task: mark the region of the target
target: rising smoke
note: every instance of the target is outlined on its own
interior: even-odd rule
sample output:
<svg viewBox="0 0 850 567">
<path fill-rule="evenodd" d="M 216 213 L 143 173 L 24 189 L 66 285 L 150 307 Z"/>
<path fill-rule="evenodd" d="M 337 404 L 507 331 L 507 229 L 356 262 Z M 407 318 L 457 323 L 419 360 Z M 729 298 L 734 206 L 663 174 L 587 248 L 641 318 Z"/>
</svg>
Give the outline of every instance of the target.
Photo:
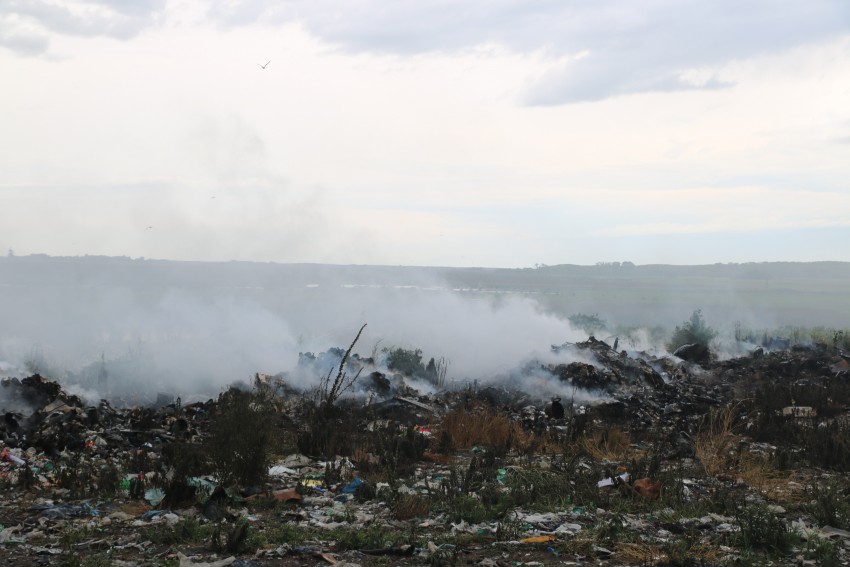
<svg viewBox="0 0 850 567">
<path fill-rule="evenodd" d="M 23 376 L 35 370 L 74 387 L 88 399 L 122 397 L 150 400 L 159 392 L 188 396 L 213 396 L 229 383 L 249 380 L 257 372 L 272 374 L 294 370 L 301 352 L 320 352 L 332 347 L 347 347 L 363 322 L 369 324 L 353 351 L 366 358 L 387 348 L 421 349 L 424 356 L 448 360 L 448 381 L 508 382 L 512 371 L 529 358 L 547 358 L 550 345 L 586 338 L 564 319 L 542 312 L 534 301 L 521 297 L 452 291 L 442 282 L 419 277 L 402 285 L 377 280 L 367 285 L 346 283 L 344 278 L 316 279 L 309 283 L 275 286 L 190 286 L 167 284 L 156 278 L 119 285 L 59 285 L 10 287 L 2 302 L 8 316 L 0 333 L 0 355 L 7 375 Z M 300 373 L 287 374 L 300 388 L 309 388 L 319 376 Z"/>
</svg>

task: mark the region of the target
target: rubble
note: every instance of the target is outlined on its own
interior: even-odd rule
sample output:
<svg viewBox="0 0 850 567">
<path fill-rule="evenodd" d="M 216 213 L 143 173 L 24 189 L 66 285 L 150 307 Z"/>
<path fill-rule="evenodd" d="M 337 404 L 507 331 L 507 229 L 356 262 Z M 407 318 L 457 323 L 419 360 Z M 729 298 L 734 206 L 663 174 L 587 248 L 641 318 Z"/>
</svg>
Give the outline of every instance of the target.
<svg viewBox="0 0 850 567">
<path fill-rule="evenodd" d="M 151 407 L 115 408 L 105 399 L 92 406 L 41 375 L 3 379 L 0 431 L 0 551 L 9 564 L 32 565 L 98 556 L 116 565 L 168 564 L 181 566 L 368 565 L 381 557 L 395 565 L 449 564 L 670 564 L 688 557 L 705 564 L 730 564 L 755 552 L 777 564 L 800 565 L 824 555 L 850 561 L 850 463 L 843 452 L 850 422 L 850 385 L 834 367 L 845 359 L 819 347 L 774 351 L 721 361 L 702 359 L 697 366 L 685 352 L 669 357 L 621 351 L 591 336 L 586 342 L 553 346 L 554 353 L 575 359 L 561 364 L 529 363 L 515 373 L 506 387 L 469 385 L 422 395 L 400 376 L 389 377 L 366 359 L 351 357 L 352 372 L 364 370 L 354 396 L 329 404 L 288 385 L 285 376 L 256 376 L 249 412 L 269 411 L 274 432 L 267 474 L 257 483 L 224 482 L 205 450 L 222 420 L 222 399 L 186 405 L 167 395 Z M 594 402 L 517 389 L 524 376 L 547 377 L 555 384 L 602 393 Z M 300 364 L 318 368 L 341 358 L 305 354 Z M 241 430 L 232 451 L 248 451 L 252 430 Z"/>
</svg>

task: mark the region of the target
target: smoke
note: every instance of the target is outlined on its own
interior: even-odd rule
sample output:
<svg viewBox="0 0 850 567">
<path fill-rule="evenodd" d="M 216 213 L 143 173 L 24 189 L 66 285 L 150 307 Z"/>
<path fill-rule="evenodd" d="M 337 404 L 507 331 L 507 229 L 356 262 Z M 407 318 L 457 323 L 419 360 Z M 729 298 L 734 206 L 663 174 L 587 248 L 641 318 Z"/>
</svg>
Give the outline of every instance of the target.
<svg viewBox="0 0 850 567">
<path fill-rule="evenodd" d="M 8 287 L 1 306 L 9 316 L 0 334 L 0 358 L 23 373 L 35 370 L 84 392 L 87 399 L 108 398 L 153 399 L 159 391 L 175 395 L 213 396 L 229 383 L 250 380 L 255 372 L 275 374 L 297 368 L 299 352 L 322 352 L 331 347 L 348 348 L 362 323 L 368 324 L 354 350 L 364 359 L 391 347 L 421 349 L 425 363 L 431 356 L 448 360 L 447 381 L 476 380 L 481 384 L 498 383 L 526 359 L 549 357 L 549 346 L 586 337 L 563 319 L 542 312 L 534 302 L 524 297 L 453 291 L 441 282 L 418 277 L 403 285 L 379 280 L 366 286 L 339 279 L 316 277 L 307 284 L 295 283 L 278 286 L 163 286 L 160 280 L 137 281 L 130 285 Z M 324 364 L 321 373 L 290 373 L 296 387 L 308 390 L 331 366 Z"/>
</svg>

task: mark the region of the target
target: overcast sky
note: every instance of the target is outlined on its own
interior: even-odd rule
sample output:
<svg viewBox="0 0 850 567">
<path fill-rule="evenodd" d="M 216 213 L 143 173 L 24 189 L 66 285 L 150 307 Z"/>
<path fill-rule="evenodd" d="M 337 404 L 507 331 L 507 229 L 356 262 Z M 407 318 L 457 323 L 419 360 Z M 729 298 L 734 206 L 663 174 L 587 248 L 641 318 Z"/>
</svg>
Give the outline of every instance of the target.
<svg viewBox="0 0 850 567">
<path fill-rule="evenodd" d="M 217 0 L 1 0 L 0 15 L 0 251 L 62 255 L 94 254 L 173 259 L 507 267 L 626 260 L 641 264 L 850 259 L 850 3 L 845 0 L 623 0 L 302 0 Z"/>
</svg>

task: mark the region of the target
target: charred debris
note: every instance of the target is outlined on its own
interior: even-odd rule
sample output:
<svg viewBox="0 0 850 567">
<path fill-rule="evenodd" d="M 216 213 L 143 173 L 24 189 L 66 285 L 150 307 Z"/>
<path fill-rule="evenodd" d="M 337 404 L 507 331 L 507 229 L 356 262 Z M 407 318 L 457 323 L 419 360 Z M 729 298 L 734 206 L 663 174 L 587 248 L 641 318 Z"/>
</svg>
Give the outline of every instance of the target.
<svg viewBox="0 0 850 567">
<path fill-rule="evenodd" d="M 699 350 L 680 347 L 673 356 L 621 350 L 592 336 L 583 342 L 552 346 L 552 362 L 530 361 L 495 383 L 448 382 L 441 362 L 422 363 L 420 351 L 399 352 L 394 365 L 339 349 L 302 355 L 296 372 L 317 377 L 313 389 L 298 389 L 290 374 L 254 376 L 253 384 L 230 388 L 215 399 L 186 404 L 167 395 L 148 407 L 113 407 L 107 399 L 91 405 L 41 375 L 4 379 L 0 387 L 3 415 L 0 432 L 0 551 L 10 564 L 123 565 L 369 565 L 390 560 L 396 565 L 705 564 L 840 564 L 850 559 L 850 382 L 848 357 L 824 344 L 770 351 L 759 347 L 743 357 L 719 361 Z"/>
</svg>

